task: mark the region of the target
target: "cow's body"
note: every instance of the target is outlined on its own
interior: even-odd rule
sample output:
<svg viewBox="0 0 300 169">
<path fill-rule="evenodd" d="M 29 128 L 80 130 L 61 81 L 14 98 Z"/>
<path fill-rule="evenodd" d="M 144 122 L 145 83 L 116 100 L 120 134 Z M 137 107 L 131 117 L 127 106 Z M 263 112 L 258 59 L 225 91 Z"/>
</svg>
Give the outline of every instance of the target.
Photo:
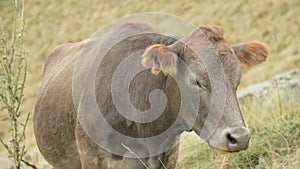
<svg viewBox="0 0 300 169">
<path fill-rule="evenodd" d="M 46 63 L 43 80 L 35 110 L 34 119 L 34 126 L 36 139 L 39 149 L 47 161 L 56 168 L 89 169 L 97 168 L 128 169 L 141 169 L 146 167 L 155 169 L 166 168 L 175 169 L 178 153 L 178 144 L 175 145 L 181 132 L 191 130 L 183 127 L 179 127 L 175 135 L 170 137 L 167 143 L 173 147 L 158 155 L 142 159 L 124 157 L 110 153 L 99 146 L 88 136 L 78 120 L 72 91 L 73 75 L 77 59 L 80 54 L 82 49 L 87 50 L 95 48 L 99 44 L 92 41 L 83 41 L 78 43 L 60 45 L 52 51 Z M 135 137 L 149 137 L 154 136 L 164 131 L 173 123 L 177 116 L 180 105 L 179 95 L 174 79 L 167 75 L 160 73 L 155 76 L 151 73 L 157 73 L 157 67 L 152 71 L 144 71 L 136 76 L 131 82 L 129 90 L 130 100 L 135 108 L 141 111 L 144 111 L 150 108 L 149 97 L 149 93 L 154 89 L 159 89 L 166 93 L 168 102 L 163 114 L 156 120 L 150 123 L 145 124 L 132 122 L 119 115 L 115 107 L 110 94 L 111 86 L 111 81 L 114 71 L 121 61 L 131 53 L 140 49 L 142 53 L 151 45 L 160 44 L 168 46 L 174 44 L 176 40 L 170 37 L 155 35 L 144 35 L 133 39 L 129 39 L 122 43 L 115 46 L 113 51 L 109 52 L 104 58 L 99 67 L 95 81 L 97 102 L 101 110 L 103 115 L 110 124 L 114 124 L 114 128 L 123 134 Z M 151 32 L 155 32 L 151 27 L 146 24 L 138 23 L 128 23 L 112 30 L 111 39 L 125 32 L 132 31 L 133 35 L 146 30 Z M 243 121 L 229 127 L 235 127 L 244 126 Z M 196 127 L 192 129 L 198 134 L 201 131 Z M 184 62 L 189 62 L 191 58 L 183 58 Z M 226 151 L 226 147 L 219 146 L 220 150 Z M 233 149 L 230 151 L 237 151 L 245 148 Z M 143 66 L 148 66 L 146 60 Z M 238 111 L 235 107 L 231 111 Z M 218 43 L 215 47 L 219 51 L 218 47 Z M 205 116 L 200 114 L 199 118 Z M 145 53 L 143 57 L 148 57 Z M 167 73 L 172 70 L 166 70 Z M 213 141 L 210 145 L 213 147 Z"/>
</svg>

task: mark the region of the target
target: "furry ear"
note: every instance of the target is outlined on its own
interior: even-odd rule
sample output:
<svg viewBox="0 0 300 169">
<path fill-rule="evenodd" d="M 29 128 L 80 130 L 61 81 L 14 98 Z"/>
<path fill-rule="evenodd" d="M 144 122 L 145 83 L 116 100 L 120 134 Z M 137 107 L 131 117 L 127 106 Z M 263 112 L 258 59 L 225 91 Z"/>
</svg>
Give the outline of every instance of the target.
<svg viewBox="0 0 300 169">
<path fill-rule="evenodd" d="M 262 43 L 254 41 L 243 44 L 231 45 L 234 50 L 237 57 L 240 61 L 243 67 L 247 69 L 248 68 L 250 68 L 260 63 L 265 61 L 269 53 L 269 51 L 266 45 Z"/>
<path fill-rule="evenodd" d="M 157 75 L 161 70 L 165 74 L 169 73 L 170 74 L 176 74 L 177 70 L 177 63 L 178 55 L 173 52 L 172 51 L 170 47 L 160 44 L 156 44 L 151 46 L 146 49 L 143 55 L 142 64 L 145 67 L 152 68 L 151 71 L 154 75 Z"/>
</svg>

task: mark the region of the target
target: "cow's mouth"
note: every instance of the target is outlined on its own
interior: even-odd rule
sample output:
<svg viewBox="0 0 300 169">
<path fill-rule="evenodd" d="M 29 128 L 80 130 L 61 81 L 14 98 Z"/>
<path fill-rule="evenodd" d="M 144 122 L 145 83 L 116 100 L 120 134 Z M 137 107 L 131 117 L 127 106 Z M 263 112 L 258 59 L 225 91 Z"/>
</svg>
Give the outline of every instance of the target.
<svg viewBox="0 0 300 169">
<path fill-rule="evenodd" d="M 206 141 L 211 148 L 219 152 L 224 153 L 233 153 L 248 149 L 250 138 L 250 131 L 248 128 L 244 127 L 233 127 L 231 128 L 225 129 L 221 131 L 215 133 Z M 195 131 L 199 137 L 199 132 Z"/>
<path fill-rule="evenodd" d="M 208 144 L 210 148 L 221 154 L 227 154 L 239 152 L 247 149 L 248 147 L 248 146 L 243 149 L 238 149 L 232 150 L 228 148 L 215 147 L 210 145 L 211 144 Z"/>
</svg>

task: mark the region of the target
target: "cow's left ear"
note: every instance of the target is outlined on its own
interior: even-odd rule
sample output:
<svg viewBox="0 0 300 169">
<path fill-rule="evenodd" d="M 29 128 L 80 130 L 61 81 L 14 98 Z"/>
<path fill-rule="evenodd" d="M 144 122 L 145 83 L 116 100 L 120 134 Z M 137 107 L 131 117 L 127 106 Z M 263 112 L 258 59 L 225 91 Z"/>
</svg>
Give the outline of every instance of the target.
<svg viewBox="0 0 300 169">
<path fill-rule="evenodd" d="M 154 75 L 156 75 L 161 71 L 163 71 L 164 74 L 176 74 L 177 70 L 177 63 L 178 57 L 176 53 L 174 53 L 170 47 L 160 44 L 156 44 L 151 46 L 146 49 L 143 55 L 142 64 L 143 66 L 148 68 L 152 68 L 151 71 Z"/>
<path fill-rule="evenodd" d="M 253 41 L 251 42 L 250 42 L 242 44 L 232 45 L 232 47 L 234 50 L 237 57 L 240 61 L 243 67 L 245 68 L 249 68 L 254 66 L 260 63 L 265 61 L 269 53 L 269 51 L 266 45 L 262 43 L 254 41 Z"/>
</svg>

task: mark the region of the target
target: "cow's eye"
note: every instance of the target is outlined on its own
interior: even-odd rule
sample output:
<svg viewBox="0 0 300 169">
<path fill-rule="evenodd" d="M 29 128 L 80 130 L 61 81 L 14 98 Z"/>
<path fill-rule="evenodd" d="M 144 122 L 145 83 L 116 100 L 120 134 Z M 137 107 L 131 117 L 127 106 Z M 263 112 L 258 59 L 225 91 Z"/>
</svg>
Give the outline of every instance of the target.
<svg viewBox="0 0 300 169">
<path fill-rule="evenodd" d="M 191 79 L 191 84 L 192 84 L 200 88 L 202 88 L 202 87 L 201 83 L 194 79 Z"/>
</svg>

